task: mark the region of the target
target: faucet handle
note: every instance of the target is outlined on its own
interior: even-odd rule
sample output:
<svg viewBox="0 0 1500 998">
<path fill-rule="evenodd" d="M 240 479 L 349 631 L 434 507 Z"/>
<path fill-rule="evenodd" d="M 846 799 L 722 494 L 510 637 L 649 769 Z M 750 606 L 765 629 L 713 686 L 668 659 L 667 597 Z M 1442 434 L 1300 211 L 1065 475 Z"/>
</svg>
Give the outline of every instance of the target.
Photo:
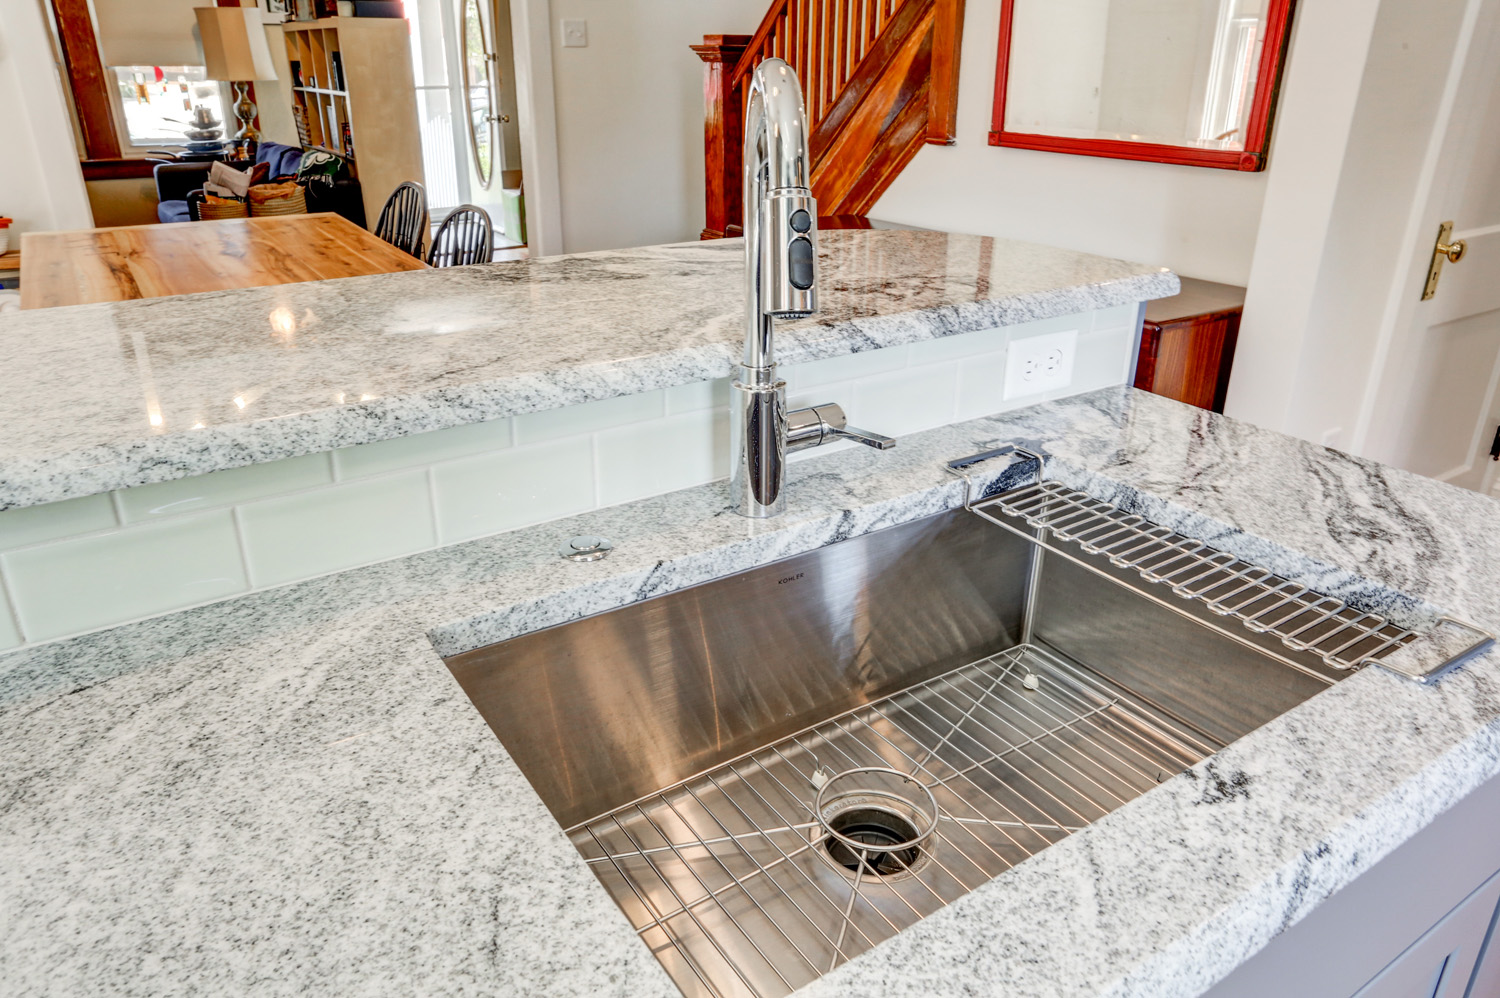
<svg viewBox="0 0 1500 998">
<path fill-rule="evenodd" d="M 833 429 L 833 436 L 837 438 L 846 438 L 879 450 L 888 450 L 896 447 L 896 440 L 888 436 L 845 425 L 844 427 Z"/>
<path fill-rule="evenodd" d="M 880 450 L 889 450 L 897 444 L 893 438 L 848 426 L 846 415 L 837 403 L 826 403 L 819 405 L 787 412 L 787 450 L 792 451 L 810 448 L 840 438 L 846 438 Z"/>
</svg>

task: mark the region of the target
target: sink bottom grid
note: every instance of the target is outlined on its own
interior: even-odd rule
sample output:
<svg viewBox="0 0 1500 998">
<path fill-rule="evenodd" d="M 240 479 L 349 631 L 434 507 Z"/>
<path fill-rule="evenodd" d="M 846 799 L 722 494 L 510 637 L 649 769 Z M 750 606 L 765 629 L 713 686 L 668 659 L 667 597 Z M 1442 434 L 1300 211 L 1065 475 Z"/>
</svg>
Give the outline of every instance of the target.
<svg viewBox="0 0 1500 998">
<path fill-rule="evenodd" d="M 1044 645 L 1020 645 L 855 709 L 569 830 L 572 840 L 683 992 L 689 996 L 776 998 L 788 994 L 1223 747 L 1221 742 Z"/>
</svg>

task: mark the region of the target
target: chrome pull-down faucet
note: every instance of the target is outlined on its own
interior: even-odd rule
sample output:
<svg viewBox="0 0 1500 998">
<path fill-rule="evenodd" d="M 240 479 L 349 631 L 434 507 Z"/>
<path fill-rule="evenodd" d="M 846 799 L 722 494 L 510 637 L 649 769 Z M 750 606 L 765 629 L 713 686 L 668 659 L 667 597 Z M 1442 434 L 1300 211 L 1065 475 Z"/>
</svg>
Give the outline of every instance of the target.
<svg viewBox="0 0 1500 998">
<path fill-rule="evenodd" d="M 746 258 L 746 321 L 744 350 L 731 394 L 731 499 L 734 510 L 749 517 L 771 517 L 786 510 L 784 490 L 787 453 L 843 437 L 885 450 L 895 445 L 893 439 L 847 427 L 842 409 L 833 403 L 787 412 L 784 383 L 776 375 L 773 319 L 805 317 L 817 312 L 817 205 L 809 186 L 808 132 L 800 84 L 793 69 L 781 59 L 765 59 L 751 75 L 744 139 L 743 227 Z"/>
</svg>

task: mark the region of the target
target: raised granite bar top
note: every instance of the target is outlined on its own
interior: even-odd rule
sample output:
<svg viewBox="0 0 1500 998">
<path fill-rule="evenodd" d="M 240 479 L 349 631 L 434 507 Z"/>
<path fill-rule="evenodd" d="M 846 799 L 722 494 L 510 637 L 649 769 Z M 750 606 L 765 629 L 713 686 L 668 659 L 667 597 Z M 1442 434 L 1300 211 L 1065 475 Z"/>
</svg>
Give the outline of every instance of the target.
<svg viewBox="0 0 1500 998">
<path fill-rule="evenodd" d="M 1137 509 L 1224 549 L 1272 560 L 1295 578 L 1404 594 L 1492 629 L 1500 628 L 1500 506 L 1488 498 L 1121 387 L 904 437 L 895 450 L 817 454 L 791 469 L 789 515 L 766 522 L 726 515 L 723 483 L 673 493 L 0 657 L 0 994 L 36 995 L 631 996 L 672 996 L 673 987 L 452 678 L 438 656 L 656 595 L 959 505 L 963 491 L 941 464 L 1012 440 L 1047 452 L 1049 476 Z M 1201 992 L 1500 769 L 1500 656 L 1489 654 L 1425 687 L 1374 668 L 1359 672 L 804 989 L 804 995 L 1187 997 Z M 559 537 L 603 533 L 617 544 L 612 557 L 589 565 L 557 558 Z"/>
<path fill-rule="evenodd" d="M 743 338 L 743 241 L 735 239 L 580 254 L 546 259 L 0 314 L 0 511 L 470 423 L 728 376 Z M 778 358 L 789 364 L 1176 294 L 1179 281 L 1170 271 L 1060 249 L 985 237 L 910 230 L 843 230 L 820 233 L 820 312 L 810 319 L 778 323 Z"/>
</svg>

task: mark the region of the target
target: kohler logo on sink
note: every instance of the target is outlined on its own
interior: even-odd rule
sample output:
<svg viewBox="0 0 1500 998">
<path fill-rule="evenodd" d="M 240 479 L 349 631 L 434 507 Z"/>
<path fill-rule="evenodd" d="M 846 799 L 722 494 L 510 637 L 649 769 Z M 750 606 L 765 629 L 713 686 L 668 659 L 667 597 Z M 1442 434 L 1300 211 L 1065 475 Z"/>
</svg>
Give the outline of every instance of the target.
<svg viewBox="0 0 1500 998">
<path fill-rule="evenodd" d="M 803 578 L 805 574 L 804 572 L 800 572 L 778 579 L 777 585 L 780 585 L 799 580 Z"/>
</svg>

